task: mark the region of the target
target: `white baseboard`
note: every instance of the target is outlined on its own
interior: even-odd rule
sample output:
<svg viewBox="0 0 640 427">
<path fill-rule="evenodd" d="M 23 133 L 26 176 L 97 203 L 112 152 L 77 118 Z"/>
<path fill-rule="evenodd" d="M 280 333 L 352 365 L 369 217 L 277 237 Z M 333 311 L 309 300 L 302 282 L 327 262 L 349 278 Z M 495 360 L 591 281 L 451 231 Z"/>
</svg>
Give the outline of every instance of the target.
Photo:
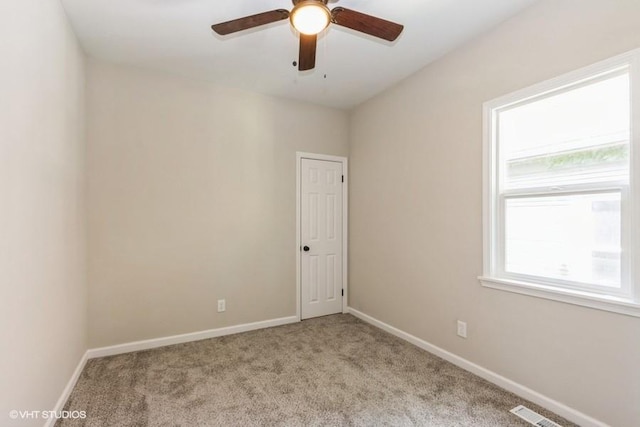
<svg viewBox="0 0 640 427">
<path fill-rule="evenodd" d="M 487 369 L 423 340 L 350 307 L 348 307 L 348 312 L 364 321 L 411 343 L 449 362 L 525 399 L 535 403 L 583 427 L 608 427 L 606 424 L 570 407 Z"/>
<path fill-rule="evenodd" d="M 104 347 L 87 350 L 88 359 L 110 356 L 149 349 L 212 338 L 282 325 L 298 322 L 299 318 L 296 316 L 287 317 L 250 323 L 184 334 L 139 341 Z"/>
<path fill-rule="evenodd" d="M 81 358 L 77 366 L 52 411 L 58 412 L 62 411 L 81 374 L 88 359 L 88 352 L 85 352 Z M 58 419 L 54 418 L 48 418 L 45 423 L 44 427 L 53 427 Z"/>
</svg>

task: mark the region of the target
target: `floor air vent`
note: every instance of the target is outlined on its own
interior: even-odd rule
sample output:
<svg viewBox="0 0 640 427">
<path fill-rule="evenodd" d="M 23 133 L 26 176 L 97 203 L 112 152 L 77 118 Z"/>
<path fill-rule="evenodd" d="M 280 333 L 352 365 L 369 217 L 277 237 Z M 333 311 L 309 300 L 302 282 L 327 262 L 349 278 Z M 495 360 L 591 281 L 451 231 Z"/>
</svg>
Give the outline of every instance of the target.
<svg viewBox="0 0 640 427">
<path fill-rule="evenodd" d="M 521 405 L 520 405 L 509 411 L 514 414 L 533 425 L 541 427 L 561 427 L 560 425 L 537 413 Z"/>
</svg>

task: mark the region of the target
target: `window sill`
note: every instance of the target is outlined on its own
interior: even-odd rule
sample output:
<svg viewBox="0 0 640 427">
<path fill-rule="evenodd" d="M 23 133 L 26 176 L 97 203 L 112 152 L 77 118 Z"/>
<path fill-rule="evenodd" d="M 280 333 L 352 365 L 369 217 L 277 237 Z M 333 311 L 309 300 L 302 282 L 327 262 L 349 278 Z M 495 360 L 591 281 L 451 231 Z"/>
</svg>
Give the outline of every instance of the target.
<svg viewBox="0 0 640 427">
<path fill-rule="evenodd" d="M 478 278 L 482 286 L 495 289 L 506 291 L 577 305 L 636 317 L 640 317 L 640 304 L 629 299 L 602 296 L 585 292 L 566 290 L 561 290 L 547 286 L 532 283 L 481 276 Z"/>
</svg>

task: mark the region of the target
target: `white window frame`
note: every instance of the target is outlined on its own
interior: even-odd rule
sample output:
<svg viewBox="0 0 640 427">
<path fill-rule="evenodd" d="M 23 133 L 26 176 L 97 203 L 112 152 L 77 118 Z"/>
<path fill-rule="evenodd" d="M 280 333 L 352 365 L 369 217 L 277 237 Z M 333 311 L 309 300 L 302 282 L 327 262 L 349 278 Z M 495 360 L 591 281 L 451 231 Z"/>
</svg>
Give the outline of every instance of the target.
<svg viewBox="0 0 640 427">
<path fill-rule="evenodd" d="M 483 255 L 483 275 L 478 278 L 484 287 L 507 291 L 574 304 L 633 316 L 640 317 L 640 48 L 632 51 L 492 100 L 483 104 Z M 631 95 L 630 171 L 629 186 L 608 183 L 596 189 L 603 192 L 609 190 L 621 191 L 622 203 L 622 287 L 620 292 L 603 293 L 601 289 L 586 286 L 574 287 L 568 282 L 523 275 L 512 275 L 504 271 L 504 204 L 500 199 L 498 180 L 499 176 L 498 142 L 496 137 L 497 117 L 500 110 L 521 103 L 570 90 L 582 83 L 592 82 L 599 77 L 624 68 L 629 68 Z M 525 193 L 530 196 L 543 195 L 593 193 L 596 186 L 590 184 L 587 189 L 574 184 L 567 189 L 552 190 L 548 188 L 528 189 Z M 517 195 L 526 197 L 523 191 L 518 191 Z"/>
</svg>

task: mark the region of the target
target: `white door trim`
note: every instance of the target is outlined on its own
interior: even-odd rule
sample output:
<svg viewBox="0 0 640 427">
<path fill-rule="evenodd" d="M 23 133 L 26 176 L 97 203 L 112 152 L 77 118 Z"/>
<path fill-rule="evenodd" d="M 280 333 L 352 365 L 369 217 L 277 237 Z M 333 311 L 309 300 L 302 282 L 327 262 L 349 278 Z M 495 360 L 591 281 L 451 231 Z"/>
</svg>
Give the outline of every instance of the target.
<svg viewBox="0 0 640 427">
<path fill-rule="evenodd" d="M 296 318 L 301 321 L 301 249 L 302 244 L 301 239 L 301 193 L 302 189 L 301 180 L 301 167 L 302 159 L 320 160 L 338 162 L 342 164 L 344 178 L 343 191 L 343 231 L 342 235 L 343 241 L 342 247 L 343 283 L 344 294 L 342 298 L 342 312 L 347 313 L 348 289 L 348 253 L 347 249 L 348 239 L 348 159 L 345 157 L 320 154 L 301 152 L 296 152 L 296 244 L 295 248 L 296 252 Z"/>
</svg>

